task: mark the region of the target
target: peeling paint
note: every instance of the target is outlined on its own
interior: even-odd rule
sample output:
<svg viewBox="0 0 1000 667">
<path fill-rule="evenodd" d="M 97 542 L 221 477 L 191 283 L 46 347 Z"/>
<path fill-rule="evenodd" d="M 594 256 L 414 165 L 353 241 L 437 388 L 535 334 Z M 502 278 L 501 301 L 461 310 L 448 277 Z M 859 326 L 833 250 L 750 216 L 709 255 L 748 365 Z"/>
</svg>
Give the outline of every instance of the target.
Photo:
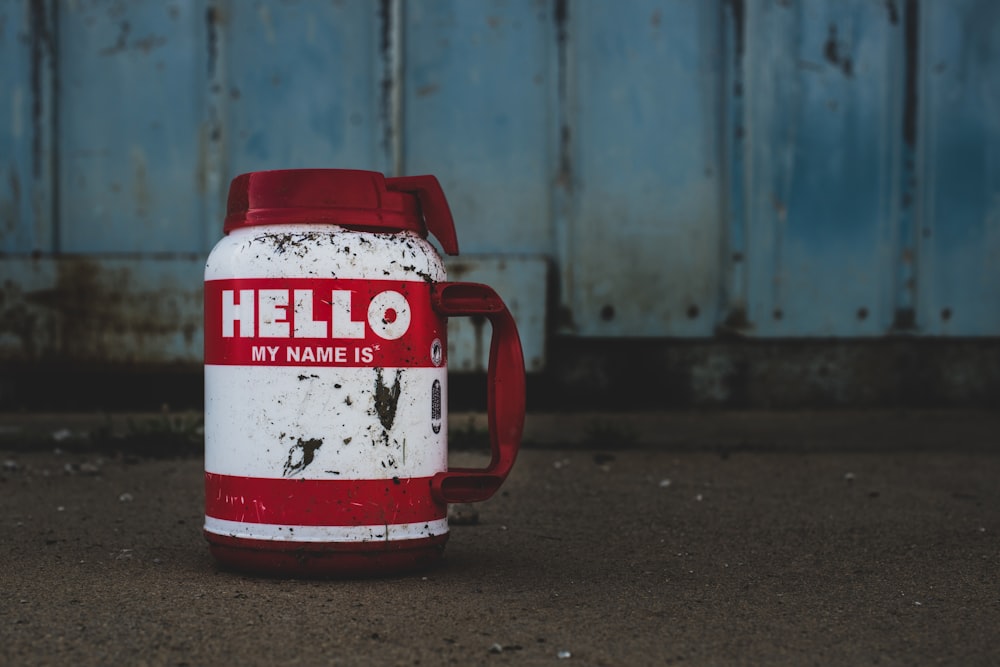
<svg viewBox="0 0 1000 667">
<path fill-rule="evenodd" d="M 102 49 L 97 53 L 102 56 L 108 56 L 115 55 L 124 51 L 128 48 L 128 39 L 131 29 L 131 25 L 129 21 L 121 21 L 119 24 L 119 32 L 114 44 Z"/>
<path fill-rule="evenodd" d="M 838 39 L 837 28 L 836 24 L 830 23 L 828 30 L 828 38 L 824 45 L 824 58 L 832 65 L 840 69 L 846 77 L 851 78 L 853 75 L 853 61 L 849 54 L 846 53 L 846 46 Z"/>
</svg>

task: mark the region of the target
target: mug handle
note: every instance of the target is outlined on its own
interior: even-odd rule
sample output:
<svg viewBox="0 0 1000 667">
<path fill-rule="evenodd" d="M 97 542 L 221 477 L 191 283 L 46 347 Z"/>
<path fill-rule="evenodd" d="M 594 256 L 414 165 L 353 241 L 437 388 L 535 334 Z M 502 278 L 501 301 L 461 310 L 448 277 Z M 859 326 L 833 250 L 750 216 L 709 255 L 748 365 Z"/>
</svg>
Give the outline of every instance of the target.
<svg viewBox="0 0 1000 667">
<path fill-rule="evenodd" d="M 437 501 L 447 503 L 467 503 L 485 500 L 493 495 L 509 474 L 518 453 L 525 415 L 525 372 L 522 348 L 514 319 L 498 294 L 489 286 L 477 283 L 457 282 L 434 283 L 431 288 L 431 303 L 434 310 L 444 316 L 468 316 L 481 315 L 488 318 L 492 327 L 492 333 L 487 381 L 488 385 L 487 406 L 491 456 L 490 464 L 484 469 L 450 468 L 433 476 L 431 483 L 432 495 Z"/>
</svg>

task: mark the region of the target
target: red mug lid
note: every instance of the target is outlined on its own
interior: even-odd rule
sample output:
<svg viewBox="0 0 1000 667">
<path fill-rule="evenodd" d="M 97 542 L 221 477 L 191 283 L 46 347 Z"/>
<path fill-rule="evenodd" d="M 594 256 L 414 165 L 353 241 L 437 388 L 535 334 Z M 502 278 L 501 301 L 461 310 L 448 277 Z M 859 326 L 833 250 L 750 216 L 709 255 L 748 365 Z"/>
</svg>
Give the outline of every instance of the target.
<svg viewBox="0 0 1000 667">
<path fill-rule="evenodd" d="M 458 254 L 457 238 L 450 210 L 437 178 L 431 175 L 386 178 L 381 172 L 340 169 L 290 169 L 249 172 L 237 176 L 231 181 L 224 227 L 225 233 L 247 226 L 304 223 L 330 223 L 361 231 L 392 232 L 407 230 L 415 231 L 425 238 L 430 232 L 437 238 L 445 252 L 452 255 Z"/>
</svg>

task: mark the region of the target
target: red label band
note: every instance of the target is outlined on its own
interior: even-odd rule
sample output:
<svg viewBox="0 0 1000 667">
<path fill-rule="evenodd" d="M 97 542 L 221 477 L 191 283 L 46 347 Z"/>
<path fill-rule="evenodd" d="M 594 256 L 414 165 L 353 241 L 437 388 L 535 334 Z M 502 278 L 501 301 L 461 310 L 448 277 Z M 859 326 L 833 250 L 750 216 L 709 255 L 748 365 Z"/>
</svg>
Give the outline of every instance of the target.
<svg viewBox="0 0 1000 667">
<path fill-rule="evenodd" d="M 430 492 L 430 478 L 402 478 L 371 480 L 326 480 L 258 478 L 224 475 L 205 472 L 205 515 L 213 518 L 237 522 L 297 526 L 361 526 L 414 523 L 444 519 L 447 514 L 446 505 L 434 502 Z"/>
<path fill-rule="evenodd" d="M 383 280 L 279 278 L 275 279 L 235 279 L 206 281 L 204 289 L 205 327 L 205 363 L 212 365 L 387 367 L 431 367 L 445 364 L 447 323 L 430 305 L 430 286 L 427 282 Z"/>
</svg>

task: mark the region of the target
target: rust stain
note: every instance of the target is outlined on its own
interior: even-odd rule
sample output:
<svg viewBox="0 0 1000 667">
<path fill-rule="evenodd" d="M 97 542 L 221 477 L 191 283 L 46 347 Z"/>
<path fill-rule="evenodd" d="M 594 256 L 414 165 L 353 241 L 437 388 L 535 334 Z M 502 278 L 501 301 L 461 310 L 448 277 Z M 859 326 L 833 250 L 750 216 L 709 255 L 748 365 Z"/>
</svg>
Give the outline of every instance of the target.
<svg viewBox="0 0 1000 667">
<path fill-rule="evenodd" d="M 165 45 L 167 41 L 165 37 L 152 34 L 134 41 L 132 46 L 147 55 L 152 51 Z"/>
<path fill-rule="evenodd" d="M 100 50 L 98 53 L 102 56 L 109 56 L 117 54 L 126 50 L 127 46 L 128 37 L 131 30 L 131 26 L 129 21 L 121 21 L 119 24 L 119 32 L 115 44 Z"/>
<path fill-rule="evenodd" d="M 448 272 L 450 277 L 457 279 L 465 275 L 471 270 L 471 266 L 469 264 L 462 262 L 454 262 L 448 264 Z"/>
<path fill-rule="evenodd" d="M 103 362 L 156 359 L 162 351 L 163 340 L 174 339 L 180 334 L 188 344 L 192 343 L 201 327 L 200 292 L 179 291 L 175 284 L 153 289 L 136 288 L 132 266 L 109 267 L 99 261 L 83 258 L 63 258 L 54 264 L 55 274 L 53 283 L 42 285 L 7 281 L 0 290 L 0 332 L 17 342 L 5 349 L 6 358 L 21 361 L 45 361 Z"/>
<path fill-rule="evenodd" d="M 415 92 L 416 96 L 421 97 L 425 97 L 433 94 L 439 91 L 441 86 L 437 83 L 433 83 L 418 87 Z"/>
<path fill-rule="evenodd" d="M 838 40 L 837 31 L 837 27 L 834 23 L 830 23 L 828 30 L 828 35 L 827 40 L 824 45 L 824 58 L 832 65 L 839 68 L 847 78 L 853 77 L 853 61 L 849 54 L 845 53 L 846 47 L 842 42 Z"/>
<path fill-rule="evenodd" d="M 746 309 L 741 305 L 737 305 L 730 310 L 726 317 L 716 328 L 716 335 L 720 337 L 741 336 L 754 328 L 748 317 Z"/>
</svg>

